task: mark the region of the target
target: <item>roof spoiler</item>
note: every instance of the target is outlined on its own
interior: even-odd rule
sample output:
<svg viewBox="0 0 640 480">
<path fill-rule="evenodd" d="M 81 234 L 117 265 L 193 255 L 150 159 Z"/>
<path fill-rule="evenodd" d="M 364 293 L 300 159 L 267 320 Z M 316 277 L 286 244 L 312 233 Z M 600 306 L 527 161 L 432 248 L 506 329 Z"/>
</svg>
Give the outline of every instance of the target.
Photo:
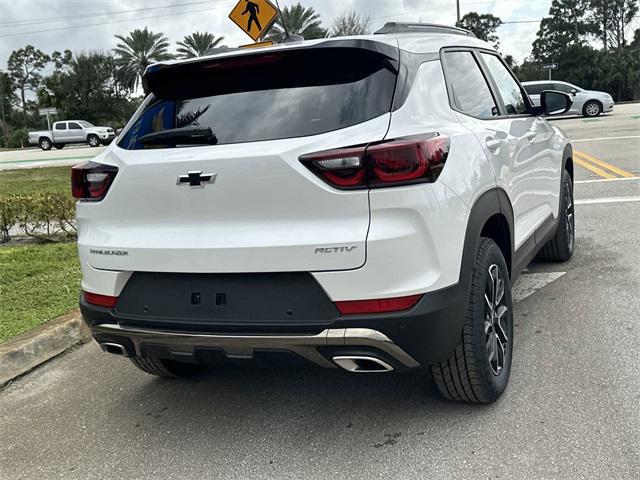
<svg viewBox="0 0 640 480">
<path fill-rule="evenodd" d="M 413 33 L 442 33 L 463 35 L 476 38 L 476 35 L 470 31 L 462 28 L 451 26 L 435 24 L 423 23 L 388 22 L 379 30 L 373 34 Z"/>
</svg>

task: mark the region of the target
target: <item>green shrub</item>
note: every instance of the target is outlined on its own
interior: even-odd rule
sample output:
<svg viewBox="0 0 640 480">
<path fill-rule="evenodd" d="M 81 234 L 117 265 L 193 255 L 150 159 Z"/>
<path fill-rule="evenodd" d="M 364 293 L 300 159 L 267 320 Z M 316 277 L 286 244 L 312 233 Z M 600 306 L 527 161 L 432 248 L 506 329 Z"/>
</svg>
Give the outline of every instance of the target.
<svg viewBox="0 0 640 480">
<path fill-rule="evenodd" d="M 6 147 L 9 148 L 20 148 L 23 146 L 28 146 L 28 132 L 25 128 L 15 130 L 9 134 Z"/>
<path fill-rule="evenodd" d="M 75 215 L 75 200 L 67 194 L 59 193 L 38 193 L 29 195 L 11 195 L 0 199 L 0 240 L 5 242 L 9 240 L 11 228 L 17 227 L 23 234 L 41 241 L 50 242 L 65 240 L 76 236 Z"/>
</svg>

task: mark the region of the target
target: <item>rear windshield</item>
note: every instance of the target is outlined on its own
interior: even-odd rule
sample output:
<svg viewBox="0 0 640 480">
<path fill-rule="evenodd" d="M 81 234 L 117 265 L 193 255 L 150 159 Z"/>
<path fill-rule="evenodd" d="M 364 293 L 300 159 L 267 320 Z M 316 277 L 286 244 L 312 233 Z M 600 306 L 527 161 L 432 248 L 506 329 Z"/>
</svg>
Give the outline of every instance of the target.
<svg viewBox="0 0 640 480">
<path fill-rule="evenodd" d="M 139 139 L 145 135 L 169 129 L 187 127 L 210 128 L 220 144 L 227 144 L 271 140 L 314 135 L 348 127 L 367 121 L 390 111 L 396 80 L 394 69 L 380 54 L 358 49 L 326 49 L 315 51 L 291 52 L 249 57 L 233 57 L 215 62 L 193 65 L 185 64 L 165 69 L 149 76 L 147 84 L 153 92 L 126 128 L 118 145 L 126 149 L 158 148 L 158 145 L 143 145 Z M 169 144 L 160 147 L 175 147 L 181 145 Z"/>
</svg>

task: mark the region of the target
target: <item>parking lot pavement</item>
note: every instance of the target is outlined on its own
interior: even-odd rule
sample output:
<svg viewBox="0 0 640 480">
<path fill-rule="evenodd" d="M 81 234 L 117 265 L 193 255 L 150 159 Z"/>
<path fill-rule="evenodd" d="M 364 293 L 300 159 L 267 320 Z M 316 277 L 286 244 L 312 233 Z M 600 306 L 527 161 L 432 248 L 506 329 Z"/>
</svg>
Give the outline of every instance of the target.
<svg viewBox="0 0 640 480">
<path fill-rule="evenodd" d="M 73 165 L 93 158 L 103 151 L 107 147 L 99 147 L 93 148 L 82 145 L 69 145 L 60 150 L 53 149 L 49 151 L 44 151 L 39 148 L 30 148 L 22 150 L 14 150 L 0 151 L 0 170 L 41 167 L 50 166 L 60 166 Z"/>
<path fill-rule="evenodd" d="M 62 478 L 255 479 L 350 478 L 589 479 L 640 479 L 640 297 L 639 201 L 607 201 L 638 196 L 638 179 L 606 180 L 587 169 L 576 169 L 577 252 L 571 261 L 564 264 L 532 263 L 520 286 L 516 287 L 514 364 L 509 389 L 494 406 L 470 406 L 441 401 L 428 378 L 420 374 L 351 375 L 338 371 L 223 368 L 190 380 L 164 381 L 139 373 L 126 359 L 105 355 L 92 343 L 54 361 L 0 391 L 0 479 Z M 615 140 L 602 152 L 585 143 L 581 150 L 635 174 L 640 171 L 638 153 L 626 164 L 622 152 L 638 152 L 632 138 Z M 576 139 L 597 133 L 578 119 L 557 122 Z M 604 118 L 599 137 L 611 137 L 618 118 Z"/>
</svg>

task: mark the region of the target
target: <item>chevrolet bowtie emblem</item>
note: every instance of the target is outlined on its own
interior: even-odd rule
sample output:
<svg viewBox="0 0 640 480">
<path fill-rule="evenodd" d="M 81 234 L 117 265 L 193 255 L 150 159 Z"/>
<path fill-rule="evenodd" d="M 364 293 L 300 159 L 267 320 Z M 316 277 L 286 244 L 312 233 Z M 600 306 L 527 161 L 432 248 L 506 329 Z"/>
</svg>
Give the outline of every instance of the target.
<svg viewBox="0 0 640 480">
<path fill-rule="evenodd" d="M 205 183 L 209 183 L 211 184 L 215 183 L 218 174 L 205 174 L 201 171 L 189 171 L 187 175 L 179 175 L 176 184 L 179 185 L 184 185 L 188 184 L 192 188 L 203 188 Z"/>
</svg>

